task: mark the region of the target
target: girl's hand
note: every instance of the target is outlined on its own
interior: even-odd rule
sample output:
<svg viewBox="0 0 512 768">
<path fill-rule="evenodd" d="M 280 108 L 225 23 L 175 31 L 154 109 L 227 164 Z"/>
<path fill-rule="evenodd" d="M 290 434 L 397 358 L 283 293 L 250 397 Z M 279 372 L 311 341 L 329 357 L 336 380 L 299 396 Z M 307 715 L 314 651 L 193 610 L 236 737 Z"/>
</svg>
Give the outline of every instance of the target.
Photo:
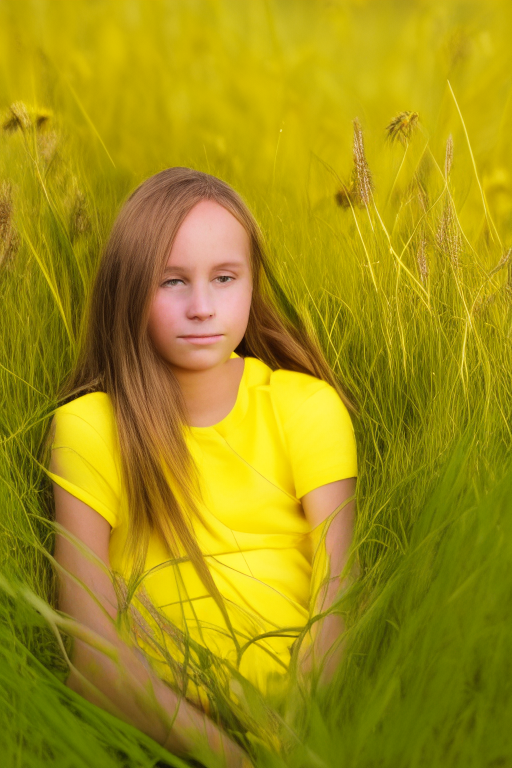
<svg viewBox="0 0 512 768">
<path fill-rule="evenodd" d="M 226 768 L 255 768 L 247 753 L 237 744 L 226 737 L 224 741 L 224 747 L 220 754 L 225 758 Z"/>
<path fill-rule="evenodd" d="M 235 742 L 210 721 L 208 728 L 210 732 L 208 735 L 208 742 L 218 756 L 224 759 L 226 768 L 254 768 L 253 764 L 246 752 Z"/>
<path fill-rule="evenodd" d="M 191 717 L 189 711 L 189 726 L 185 731 L 181 730 L 179 748 L 177 742 L 177 735 L 175 730 L 171 731 L 163 746 L 172 753 L 187 757 L 197 757 L 200 761 L 202 749 L 201 738 L 206 739 L 207 745 L 223 762 L 224 768 L 255 768 L 247 753 L 209 718 L 204 714 L 194 711 Z"/>
<path fill-rule="evenodd" d="M 343 617 L 335 612 L 325 616 L 313 625 L 312 635 L 313 641 L 307 644 L 303 643 L 300 649 L 298 657 L 298 668 L 306 680 L 308 687 L 310 687 L 313 674 L 320 672 L 318 682 L 322 687 L 328 685 L 336 671 L 341 660 L 345 645 L 344 641 L 339 639 L 345 630 Z"/>
</svg>

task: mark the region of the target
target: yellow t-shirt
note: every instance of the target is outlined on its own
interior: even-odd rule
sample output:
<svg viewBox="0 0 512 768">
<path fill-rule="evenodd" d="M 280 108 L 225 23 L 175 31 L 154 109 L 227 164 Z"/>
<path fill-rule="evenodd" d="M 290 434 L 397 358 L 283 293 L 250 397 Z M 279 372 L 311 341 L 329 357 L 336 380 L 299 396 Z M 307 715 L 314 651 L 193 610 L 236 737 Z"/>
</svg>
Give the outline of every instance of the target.
<svg viewBox="0 0 512 768">
<path fill-rule="evenodd" d="M 186 432 L 187 443 L 198 466 L 205 507 L 201 509 L 208 527 L 194 521 L 194 532 L 224 601 L 240 648 L 253 637 L 285 628 L 285 633 L 263 638 L 247 647 L 239 661 L 238 671 L 264 692 L 272 672 L 279 678 L 287 671 L 291 645 L 308 618 L 312 569 L 311 531 L 299 500 L 308 492 L 327 483 L 357 475 L 356 444 L 350 414 L 332 386 L 308 374 L 280 369 L 274 371 L 258 358 L 246 357 L 236 403 L 228 415 L 213 427 L 190 427 Z M 120 479 L 120 462 L 114 413 L 108 394 L 94 391 L 56 409 L 52 447 L 54 473 L 46 470 L 50 478 L 105 517 L 112 527 L 109 549 L 111 569 L 127 575 L 129 564 L 123 561 L 128 519 L 126 497 Z M 171 622 L 220 657 L 237 666 L 237 650 L 215 601 L 208 595 L 190 561 L 156 568 L 170 558 L 161 540 L 151 538 L 145 568 L 154 570 L 143 579 L 149 596 Z M 161 675 L 173 681 L 168 665 L 150 644 L 141 639 L 140 644 L 153 657 Z M 193 685 L 186 694 L 197 699 L 197 691 Z"/>
</svg>

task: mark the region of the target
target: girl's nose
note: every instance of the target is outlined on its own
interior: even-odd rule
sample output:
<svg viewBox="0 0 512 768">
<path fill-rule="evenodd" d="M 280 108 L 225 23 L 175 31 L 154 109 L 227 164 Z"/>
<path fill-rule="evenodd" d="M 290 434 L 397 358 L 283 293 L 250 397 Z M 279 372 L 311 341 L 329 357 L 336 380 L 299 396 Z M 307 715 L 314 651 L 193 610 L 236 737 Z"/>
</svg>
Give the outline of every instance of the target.
<svg viewBox="0 0 512 768">
<path fill-rule="evenodd" d="M 215 300 L 209 284 L 198 283 L 192 287 L 187 308 L 187 317 L 208 317 L 215 314 Z"/>
</svg>

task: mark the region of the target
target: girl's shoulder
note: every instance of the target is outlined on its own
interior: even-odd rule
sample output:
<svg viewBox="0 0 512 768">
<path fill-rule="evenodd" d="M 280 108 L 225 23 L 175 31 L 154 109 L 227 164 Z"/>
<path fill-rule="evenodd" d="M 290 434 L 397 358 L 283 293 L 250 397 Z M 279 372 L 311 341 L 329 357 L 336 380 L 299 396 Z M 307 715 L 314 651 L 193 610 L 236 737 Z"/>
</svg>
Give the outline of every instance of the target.
<svg viewBox="0 0 512 768">
<path fill-rule="evenodd" d="M 112 404 L 109 396 L 103 392 L 89 392 L 65 403 L 56 408 L 50 430 L 52 458 L 46 472 L 52 480 L 106 518 L 114 529 L 120 523 L 120 501 L 122 492 L 120 459 Z"/>
<path fill-rule="evenodd" d="M 110 396 L 106 393 L 101 391 L 94 391 L 80 396 L 61 405 L 55 411 L 56 414 L 72 414 L 80 417 L 92 423 L 106 419 L 110 419 L 113 415 L 113 408 Z"/>
<path fill-rule="evenodd" d="M 247 379 L 249 386 L 263 386 L 268 387 L 274 398 L 283 399 L 285 405 L 292 409 L 295 404 L 300 404 L 321 389 L 328 388 L 334 389 L 325 381 L 310 374 L 281 368 L 273 370 L 259 358 L 249 357 L 245 359 L 249 366 Z"/>
<path fill-rule="evenodd" d="M 283 423 L 287 422 L 312 396 L 321 391 L 331 390 L 337 398 L 337 393 L 329 383 L 312 375 L 307 373 L 283 369 L 277 369 L 271 372 L 269 383 L 271 395 L 279 410 Z"/>
<path fill-rule="evenodd" d="M 63 434 L 68 435 L 73 428 L 76 434 L 80 434 L 84 437 L 95 433 L 112 448 L 116 440 L 115 416 L 111 398 L 106 392 L 94 391 L 80 396 L 63 404 L 55 409 L 54 416 L 54 429 Z"/>
</svg>

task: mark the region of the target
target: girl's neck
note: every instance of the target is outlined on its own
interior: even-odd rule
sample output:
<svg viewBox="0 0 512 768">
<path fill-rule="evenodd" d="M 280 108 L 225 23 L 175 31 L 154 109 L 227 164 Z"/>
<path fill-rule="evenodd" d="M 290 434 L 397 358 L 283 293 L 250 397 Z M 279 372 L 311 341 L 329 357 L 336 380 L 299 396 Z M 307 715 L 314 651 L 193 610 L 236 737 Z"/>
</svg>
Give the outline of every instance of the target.
<svg viewBox="0 0 512 768">
<path fill-rule="evenodd" d="M 218 423 L 224 419 L 233 408 L 236 402 L 245 364 L 244 357 L 234 357 L 219 365 L 204 371 L 191 371 L 179 368 L 172 369 L 180 385 L 187 408 L 189 425 L 195 427 L 207 427 Z"/>
</svg>

